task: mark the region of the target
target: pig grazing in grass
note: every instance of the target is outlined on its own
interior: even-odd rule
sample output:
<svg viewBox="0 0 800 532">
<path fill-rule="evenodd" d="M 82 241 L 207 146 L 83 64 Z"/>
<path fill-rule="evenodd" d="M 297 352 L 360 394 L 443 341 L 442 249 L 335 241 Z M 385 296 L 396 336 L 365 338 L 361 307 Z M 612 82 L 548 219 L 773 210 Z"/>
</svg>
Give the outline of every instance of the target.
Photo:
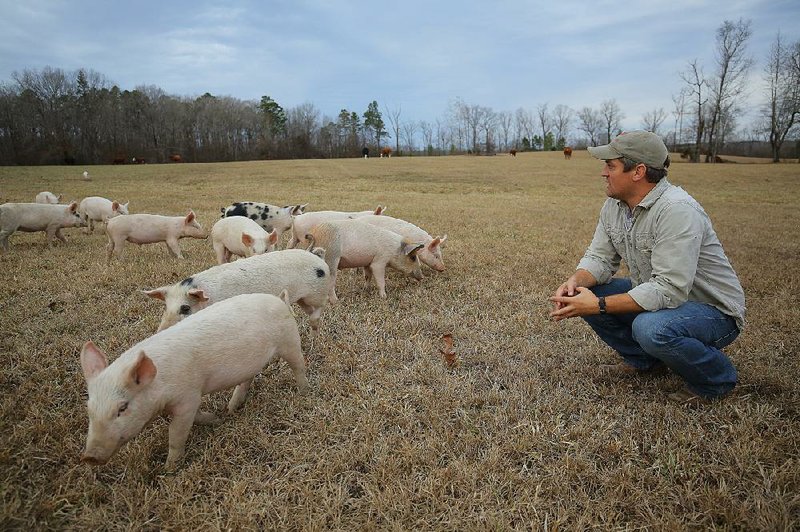
<svg viewBox="0 0 800 532">
<path fill-rule="evenodd" d="M 333 304 L 338 301 L 335 291 L 335 283 L 338 269 L 363 267 L 369 284 L 370 277 L 374 277 L 380 296 L 385 298 L 385 271 L 387 266 L 413 276 L 416 280 L 422 280 L 422 275 L 417 253 L 423 247 L 422 243 L 410 241 L 396 233 L 363 222 L 357 219 L 324 222 L 316 226 L 306 236 L 306 240 L 313 240 L 314 244 L 325 248 L 325 259 L 330 269 L 332 280 L 328 297 Z"/>
<path fill-rule="evenodd" d="M 317 225 L 321 223 L 330 221 L 351 219 L 375 215 L 382 215 L 385 211 L 387 207 L 378 205 L 376 209 L 372 211 L 342 212 L 343 211 L 320 211 L 305 213 L 295 217 L 292 229 L 293 236 L 287 246 L 289 248 L 293 248 L 299 245 L 305 246 L 307 243 L 305 236 Z"/>
<path fill-rule="evenodd" d="M 107 254 L 107 260 L 110 264 L 112 254 L 122 259 L 122 247 L 126 241 L 138 244 L 165 242 L 171 253 L 179 258 L 183 258 L 179 244 L 179 239 L 187 237 L 202 239 L 207 238 L 207 234 L 197 220 L 193 211 L 189 211 L 188 215 L 184 217 L 172 217 L 148 214 L 134 214 L 112 218 L 107 222 L 106 231 L 108 237 Z"/>
<path fill-rule="evenodd" d="M 94 196 L 85 198 L 80 202 L 79 211 L 88 225 L 88 228 L 84 231 L 89 233 L 93 231 L 95 222 L 107 223 L 109 219 L 121 215 L 125 215 L 129 214 L 128 208 L 129 202 L 124 204 L 101 197 Z"/>
<path fill-rule="evenodd" d="M 183 281 L 144 292 L 148 296 L 164 301 L 166 307 L 158 331 L 163 330 L 208 306 L 235 296 L 248 293 L 266 293 L 276 295 L 288 291 L 288 302 L 293 303 L 297 302 L 309 316 L 310 325 L 314 333 L 318 331 L 321 312 L 327 303 L 330 278 L 330 270 L 321 256 L 325 251 L 311 251 L 292 249 L 257 255 L 230 263 L 218 265 L 193 275 Z"/>
<path fill-rule="evenodd" d="M 275 357 L 284 358 L 293 372 L 299 389 L 303 394 L 309 389 L 297 325 L 287 303 L 276 296 L 265 294 L 245 294 L 226 300 L 194 316 L 131 347 L 109 365 L 106 355 L 90 341 L 85 344 L 80 356 L 83 373 L 87 383 L 89 426 L 85 450 L 81 460 L 94 466 L 106 463 L 120 447 L 133 438 L 152 420 L 160 414 L 170 415 L 169 444 L 166 468 L 172 470 L 183 455 L 186 441 L 193 423 L 216 424 L 220 419 L 212 413 L 199 411 L 202 395 L 236 387 L 226 409 L 232 414 L 243 402 L 255 376 Z"/>
<path fill-rule="evenodd" d="M 279 238 L 277 230 L 273 229 L 271 233 L 267 233 L 259 224 L 249 218 L 238 216 L 234 216 L 221 219 L 214 224 L 211 231 L 212 245 L 215 252 L 218 264 L 230 262 L 231 256 L 249 257 L 258 254 L 269 252 L 274 250 Z"/>
<path fill-rule="evenodd" d="M 6 203 L 0 206 L 0 246 L 5 251 L 9 250 L 8 237 L 17 230 L 27 232 L 45 231 L 48 245 L 52 248 L 52 241 L 55 237 L 66 243 L 66 239 L 61 233 L 61 228 L 74 227 L 80 227 L 85 225 L 78 212 L 78 205 L 75 201 L 68 205 L 35 203 Z"/>
<path fill-rule="evenodd" d="M 292 228 L 294 216 L 302 214 L 307 204 L 280 207 L 270 204 L 247 201 L 248 202 L 236 202 L 226 207 L 220 209 L 222 213 L 222 218 L 233 217 L 246 217 L 258 223 L 263 229 L 269 233 L 276 230 L 278 240 L 280 240 L 281 235 Z"/>
<path fill-rule="evenodd" d="M 389 230 L 413 241 L 424 243 L 424 247 L 419 250 L 417 255 L 422 263 L 434 270 L 440 272 L 446 271 L 442 256 L 442 247 L 447 239 L 447 235 L 434 238 L 425 231 L 410 222 L 389 216 L 368 216 L 359 218 L 359 221 L 371 224 Z"/>
<path fill-rule="evenodd" d="M 62 200 L 62 195 L 56 195 L 48 191 L 44 191 L 39 193 L 35 197 L 35 203 L 50 204 L 57 204 Z"/>
</svg>

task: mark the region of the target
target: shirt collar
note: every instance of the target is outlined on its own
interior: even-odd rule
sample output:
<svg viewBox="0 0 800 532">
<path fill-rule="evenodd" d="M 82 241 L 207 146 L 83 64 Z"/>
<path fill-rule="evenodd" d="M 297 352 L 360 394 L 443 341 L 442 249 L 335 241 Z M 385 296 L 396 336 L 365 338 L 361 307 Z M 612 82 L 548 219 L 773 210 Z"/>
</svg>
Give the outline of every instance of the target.
<svg viewBox="0 0 800 532">
<path fill-rule="evenodd" d="M 668 188 L 672 186 L 665 176 L 656 185 L 637 205 L 648 210 L 653 205 Z M 622 200 L 616 200 L 619 206 L 627 209 L 627 205 Z"/>
</svg>

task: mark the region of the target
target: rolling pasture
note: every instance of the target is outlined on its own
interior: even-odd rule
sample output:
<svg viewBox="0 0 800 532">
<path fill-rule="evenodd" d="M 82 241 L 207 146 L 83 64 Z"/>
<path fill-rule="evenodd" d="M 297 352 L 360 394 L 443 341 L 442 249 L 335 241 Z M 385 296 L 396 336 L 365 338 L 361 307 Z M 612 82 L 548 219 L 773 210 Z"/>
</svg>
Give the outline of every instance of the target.
<svg viewBox="0 0 800 532">
<path fill-rule="evenodd" d="M 430 273 L 419 283 L 389 270 L 385 301 L 352 269 L 341 273 L 337 290 L 341 302 L 323 311 L 320 336 L 312 338 L 304 312 L 296 308 L 312 392 L 299 396 L 286 363 L 271 364 L 258 376 L 242 409 L 216 427 L 193 426 L 183 462 L 175 473 L 164 473 L 168 423 L 158 418 L 105 465 L 94 469 L 79 462 L 88 424 L 79 352 L 89 338 L 113 358 L 157 329 L 163 305 L 138 291 L 176 282 L 215 264 L 210 241 L 182 239 L 185 261 L 171 257 L 163 244 L 125 246 L 126 260 L 105 265 L 105 232 L 64 229 L 68 242 L 48 250 L 42 233 L 12 235 L 10 252 L 0 256 L 0 529 L 17 529 L 226 529 L 455 530 L 652 528 L 657 529 L 718 528 L 784 530 L 800 528 L 800 311 L 795 301 L 800 289 L 800 164 L 673 165 L 669 177 L 703 203 L 746 291 L 749 326 L 727 350 L 739 370 L 740 384 L 733 395 L 709 407 L 689 408 L 669 403 L 665 395 L 682 385 L 676 376 L 600 378 L 595 366 L 618 360 L 581 320 L 550 322 L 548 296 L 570 275 L 590 240 L 605 196 L 600 163 L 580 150 L 567 162 L 560 153 L 522 153 L 517 156 L 274 161 L 249 163 L 0 168 L 0 201 L 28 202 L 43 189 L 76 201 L 91 194 L 129 202 L 130 213 L 184 214 L 192 207 L 207 230 L 219 217 L 219 208 L 239 199 L 281 204 L 309 203 L 308 210 L 364 210 L 387 204 L 387 214 L 411 221 L 434 235 L 449 235 L 444 252 L 446 273 Z M 230 391 L 204 398 L 203 408 L 223 413 Z M 443 334 L 452 334 L 455 357 L 443 358 Z"/>
</svg>

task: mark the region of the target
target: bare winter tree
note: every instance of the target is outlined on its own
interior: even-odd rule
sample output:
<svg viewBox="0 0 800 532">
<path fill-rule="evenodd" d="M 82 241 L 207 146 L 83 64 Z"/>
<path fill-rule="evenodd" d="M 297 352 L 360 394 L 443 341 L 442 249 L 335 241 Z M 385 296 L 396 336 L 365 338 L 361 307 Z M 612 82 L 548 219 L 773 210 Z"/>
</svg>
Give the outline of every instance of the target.
<svg viewBox="0 0 800 532">
<path fill-rule="evenodd" d="M 590 146 L 597 146 L 599 142 L 599 137 L 603 127 L 603 118 L 599 111 L 597 111 L 589 107 L 584 107 L 577 112 L 578 122 L 579 120 L 578 129 L 586 134 Z"/>
<path fill-rule="evenodd" d="M 496 127 L 498 118 L 496 113 L 490 108 L 486 107 L 480 107 L 479 127 L 484 136 L 485 154 L 494 153 L 496 147 L 494 140 L 494 131 Z"/>
<path fill-rule="evenodd" d="M 617 103 L 615 99 L 611 99 L 602 102 L 600 110 L 600 114 L 604 124 L 606 136 L 605 142 L 610 142 L 615 136 L 621 132 L 621 121 L 626 117 Z"/>
<path fill-rule="evenodd" d="M 686 100 L 687 94 L 685 89 L 682 89 L 677 95 L 673 95 L 672 99 L 674 107 L 672 112 L 675 119 L 673 131 L 673 151 L 676 151 L 676 146 L 683 143 L 683 120 L 686 113 Z"/>
<path fill-rule="evenodd" d="M 504 151 L 510 148 L 509 141 L 513 124 L 513 115 L 507 111 L 497 112 L 497 123 L 502 139 L 502 146 L 498 147 Z"/>
<path fill-rule="evenodd" d="M 481 129 L 481 125 L 485 118 L 485 115 L 488 109 L 479 105 L 469 105 L 459 99 L 454 103 L 459 121 L 465 125 L 468 136 L 469 134 L 470 149 L 475 153 L 479 153 L 478 133 Z"/>
<path fill-rule="evenodd" d="M 563 145 L 566 141 L 571 129 L 574 116 L 574 111 L 570 108 L 562 104 L 559 104 L 554 107 L 552 114 L 553 126 L 555 130 L 557 147 L 563 149 Z"/>
<path fill-rule="evenodd" d="M 717 69 L 711 84 L 711 101 L 710 122 L 708 134 L 708 142 L 709 148 L 706 158 L 706 162 L 715 162 L 721 145 L 719 137 L 720 129 L 720 122 L 725 114 L 730 115 L 736 108 L 737 99 L 742 95 L 746 87 L 746 76 L 752 64 L 752 60 L 746 55 L 746 46 L 751 34 L 751 22 L 741 20 L 737 22 L 725 21 L 716 31 L 716 63 Z"/>
<path fill-rule="evenodd" d="M 800 40 L 787 47 L 778 33 L 771 47 L 766 65 L 764 69 L 764 78 L 767 84 L 768 99 L 763 111 L 766 132 L 768 132 L 773 162 L 779 162 L 781 147 L 790 132 L 797 128 L 800 117 Z"/>
<path fill-rule="evenodd" d="M 437 118 L 435 126 L 435 134 L 437 147 L 441 153 L 447 153 L 449 147 L 448 144 L 448 140 L 450 137 L 450 129 L 446 123 L 442 121 L 442 119 Z"/>
<path fill-rule="evenodd" d="M 400 153 L 400 132 L 401 128 L 400 117 L 402 110 L 400 105 L 396 109 L 390 110 L 385 107 L 385 111 L 393 132 L 396 143 L 395 149 L 395 153 Z"/>
<path fill-rule="evenodd" d="M 540 128 L 542 141 L 542 149 L 548 149 L 545 146 L 545 141 L 548 137 L 548 133 L 551 133 L 552 125 L 552 118 L 548 107 L 548 103 L 537 105 L 537 124 Z"/>
<path fill-rule="evenodd" d="M 703 72 L 702 66 L 699 66 L 696 59 L 689 63 L 686 70 L 680 74 L 681 78 L 687 85 L 687 96 L 691 99 L 691 103 L 693 107 L 694 119 L 692 126 L 694 134 L 694 145 L 690 154 L 690 162 L 699 162 L 700 151 L 705 127 L 705 118 L 704 113 L 708 98 L 708 85 Z"/>
<path fill-rule="evenodd" d="M 433 150 L 433 129 L 430 123 L 424 120 L 419 122 L 419 126 L 422 133 L 423 141 L 423 150 L 427 153 L 425 154 L 431 155 Z"/>
<path fill-rule="evenodd" d="M 515 111 L 515 119 L 517 135 L 517 141 L 521 142 L 523 137 L 528 139 L 529 145 L 532 140 L 534 119 L 532 114 L 530 111 L 520 107 Z"/>
<path fill-rule="evenodd" d="M 414 121 L 408 121 L 402 124 L 402 131 L 403 139 L 409 155 L 412 155 L 415 148 L 415 136 L 418 125 L 418 123 Z"/>
<path fill-rule="evenodd" d="M 645 113 L 642 120 L 642 126 L 644 130 L 659 134 L 659 130 L 668 115 L 663 108 L 657 108 Z"/>
</svg>

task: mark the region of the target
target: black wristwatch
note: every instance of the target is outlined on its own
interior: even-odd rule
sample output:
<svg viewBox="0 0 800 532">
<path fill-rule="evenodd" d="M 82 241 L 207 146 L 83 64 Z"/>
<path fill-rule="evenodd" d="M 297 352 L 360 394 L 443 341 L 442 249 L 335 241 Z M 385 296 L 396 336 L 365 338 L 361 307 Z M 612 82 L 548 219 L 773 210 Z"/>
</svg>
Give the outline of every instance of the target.
<svg viewBox="0 0 800 532">
<path fill-rule="evenodd" d="M 605 297 L 600 297 L 598 298 L 599 310 L 600 314 L 607 314 Z"/>
</svg>

